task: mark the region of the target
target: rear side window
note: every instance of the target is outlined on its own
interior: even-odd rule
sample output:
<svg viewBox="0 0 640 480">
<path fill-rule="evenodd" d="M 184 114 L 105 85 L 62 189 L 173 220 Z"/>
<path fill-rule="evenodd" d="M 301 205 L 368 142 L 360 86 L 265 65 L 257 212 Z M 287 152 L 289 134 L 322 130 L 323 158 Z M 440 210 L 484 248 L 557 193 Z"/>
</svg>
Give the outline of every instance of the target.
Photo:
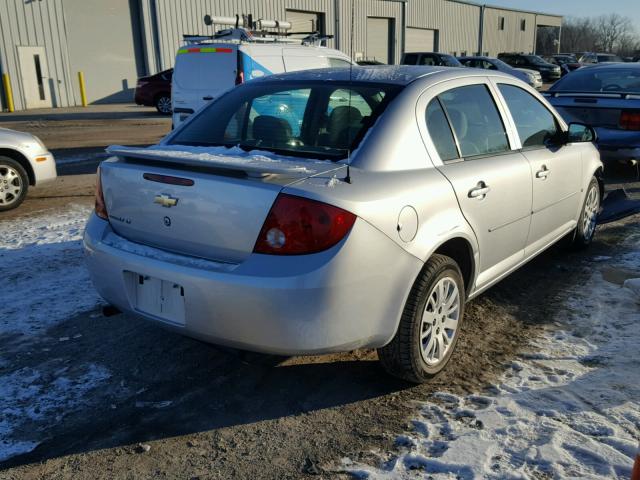
<svg viewBox="0 0 640 480">
<path fill-rule="evenodd" d="M 415 65 L 417 62 L 418 58 L 418 54 L 412 53 L 405 55 L 403 63 L 409 65 Z"/>
<path fill-rule="evenodd" d="M 426 113 L 426 122 L 428 131 L 431 138 L 442 161 L 446 161 L 458 158 L 458 153 L 454 138 L 447 119 L 437 97 L 429 103 Z"/>
<path fill-rule="evenodd" d="M 343 59 L 329 57 L 328 59 L 329 61 L 329 65 L 332 67 L 350 67 L 351 65 L 349 62 Z"/>
<path fill-rule="evenodd" d="M 500 84 L 499 89 L 503 96 L 512 115 L 523 147 L 527 147 L 544 146 L 556 136 L 558 131 L 558 127 L 555 118 L 548 109 L 533 96 L 520 88 L 510 85 L 504 84 Z"/>
<path fill-rule="evenodd" d="M 438 97 L 450 121 L 458 143 L 462 157 L 466 157 L 504 152 L 510 149 L 505 128 L 499 113 L 490 93 L 485 85 L 470 85 L 450 90 L 439 95 Z"/>
</svg>

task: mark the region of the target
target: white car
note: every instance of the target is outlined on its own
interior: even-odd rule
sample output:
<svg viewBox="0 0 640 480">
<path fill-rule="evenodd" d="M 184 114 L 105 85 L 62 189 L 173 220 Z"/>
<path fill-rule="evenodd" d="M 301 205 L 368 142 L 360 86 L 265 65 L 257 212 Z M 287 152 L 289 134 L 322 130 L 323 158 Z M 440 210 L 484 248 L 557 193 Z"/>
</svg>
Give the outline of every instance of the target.
<svg viewBox="0 0 640 480">
<path fill-rule="evenodd" d="M 514 69 L 524 73 L 528 76 L 530 80 L 529 84 L 537 90 L 541 89 L 543 85 L 542 77 L 540 73 L 534 70 L 523 68 L 516 68 Z"/>
<path fill-rule="evenodd" d="M 57 177 L 55 160 L 53 156 L 39 138 L 29 133 L 0 128 L 0 212 L 10 210 L 19 206 L 26 196 L 29 186 L 36 186 L 53 180 Z"/>
</svg>

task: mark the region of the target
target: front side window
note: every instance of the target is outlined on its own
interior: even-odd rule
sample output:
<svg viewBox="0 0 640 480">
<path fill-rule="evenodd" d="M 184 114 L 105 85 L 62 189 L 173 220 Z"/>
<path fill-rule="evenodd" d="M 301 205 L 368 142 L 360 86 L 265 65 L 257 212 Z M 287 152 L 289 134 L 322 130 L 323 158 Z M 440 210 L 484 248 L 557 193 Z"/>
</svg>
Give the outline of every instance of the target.
<svg viewBox="0 0 640 480">
<path fill-rule="evenodd" d="M 171 139 L 171 145 L 240 147 L 246 151 L 265 150 L 287 155 L 336 160 L 346 157 L 349 151 L 355 148 L 363 136 L 399 90 L 396 85 L 363 85 L 334 82 L 300 82 L 296 85 L 260 82 L 255 84 L 248 84 L 230 91 L 209 105 Z"/>
<path fill-rule="evenodd" d="M 421 65 L 425 65 L 432 66 L 437 65 L 436 59 L 433 56 L 429 55 L 422 55 L 422 57 L 420 63 Z"/>
<path fill-rule="evenodd" d="M 466 157 L 504 152 L 510 149 L 504 125 L 491 95 L 485 85 L 471 85 L 453 89 L 443 93 L 438 96 L 454 131 L 460 150 L 461 157 Z"/>
<path fill-rule="evenodd" d="M 555 118 L 547 108 L 543 104 L 530 94 L 518 87 L 505 84 L 500 84 L 499 89 L 502 94 L 514 120 L 521 141 L 522 147 L 534 147 L 545 146 L 557 136 L 558 128 Z"/>
</svg>

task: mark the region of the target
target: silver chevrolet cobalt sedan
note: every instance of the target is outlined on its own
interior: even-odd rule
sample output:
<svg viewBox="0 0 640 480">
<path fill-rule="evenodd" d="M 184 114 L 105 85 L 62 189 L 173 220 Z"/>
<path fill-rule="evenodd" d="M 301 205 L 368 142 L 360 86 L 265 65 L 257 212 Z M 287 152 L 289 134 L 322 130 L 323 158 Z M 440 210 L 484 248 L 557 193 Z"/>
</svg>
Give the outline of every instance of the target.
<svg viewBox="0 0 640 480">
<path fill-rule="evenodd" d="M 376 347 L 382 364 L 391 374 L 420 383 L 441 371 L 449 361 L 461 331 L 465 303 L 562 238 L 581 248 L 592 242 L 602 193 L 602 169 L 591 128 L 578 124 L 568 125 L 537 92 L 508 74 L 465 69 L 418 67 L 376 67 L 320 70 L 274 75 L 238 86 L 210 103 L 157 145 L 146 148 L 110 147 L 111 157 L 100 165 L 95 208 L 83 238 L 91 275 L 98 292 L 116 308 L 150 319 L 202 340 L 244 349 L 281 354 L 313 354 Z"/>
</svg>

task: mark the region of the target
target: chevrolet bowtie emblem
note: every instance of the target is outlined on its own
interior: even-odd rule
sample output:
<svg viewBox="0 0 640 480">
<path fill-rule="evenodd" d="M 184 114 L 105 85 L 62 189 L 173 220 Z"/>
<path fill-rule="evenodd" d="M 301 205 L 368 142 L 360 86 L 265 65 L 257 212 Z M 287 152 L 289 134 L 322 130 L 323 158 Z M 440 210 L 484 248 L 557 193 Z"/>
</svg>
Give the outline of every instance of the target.
<svg viewBox="0 0 640 480">
<path fill-rule="evenodd" d="M 176 206 L 178 202 L 178 198 L 172 198 L 170 195 L 166 194 L 159 194 L 161 195 L 156 195 L 154 199 L 154 203 L 159 204 L 163 206 L 168 208 L 174 206 Z"/>
</svg>

